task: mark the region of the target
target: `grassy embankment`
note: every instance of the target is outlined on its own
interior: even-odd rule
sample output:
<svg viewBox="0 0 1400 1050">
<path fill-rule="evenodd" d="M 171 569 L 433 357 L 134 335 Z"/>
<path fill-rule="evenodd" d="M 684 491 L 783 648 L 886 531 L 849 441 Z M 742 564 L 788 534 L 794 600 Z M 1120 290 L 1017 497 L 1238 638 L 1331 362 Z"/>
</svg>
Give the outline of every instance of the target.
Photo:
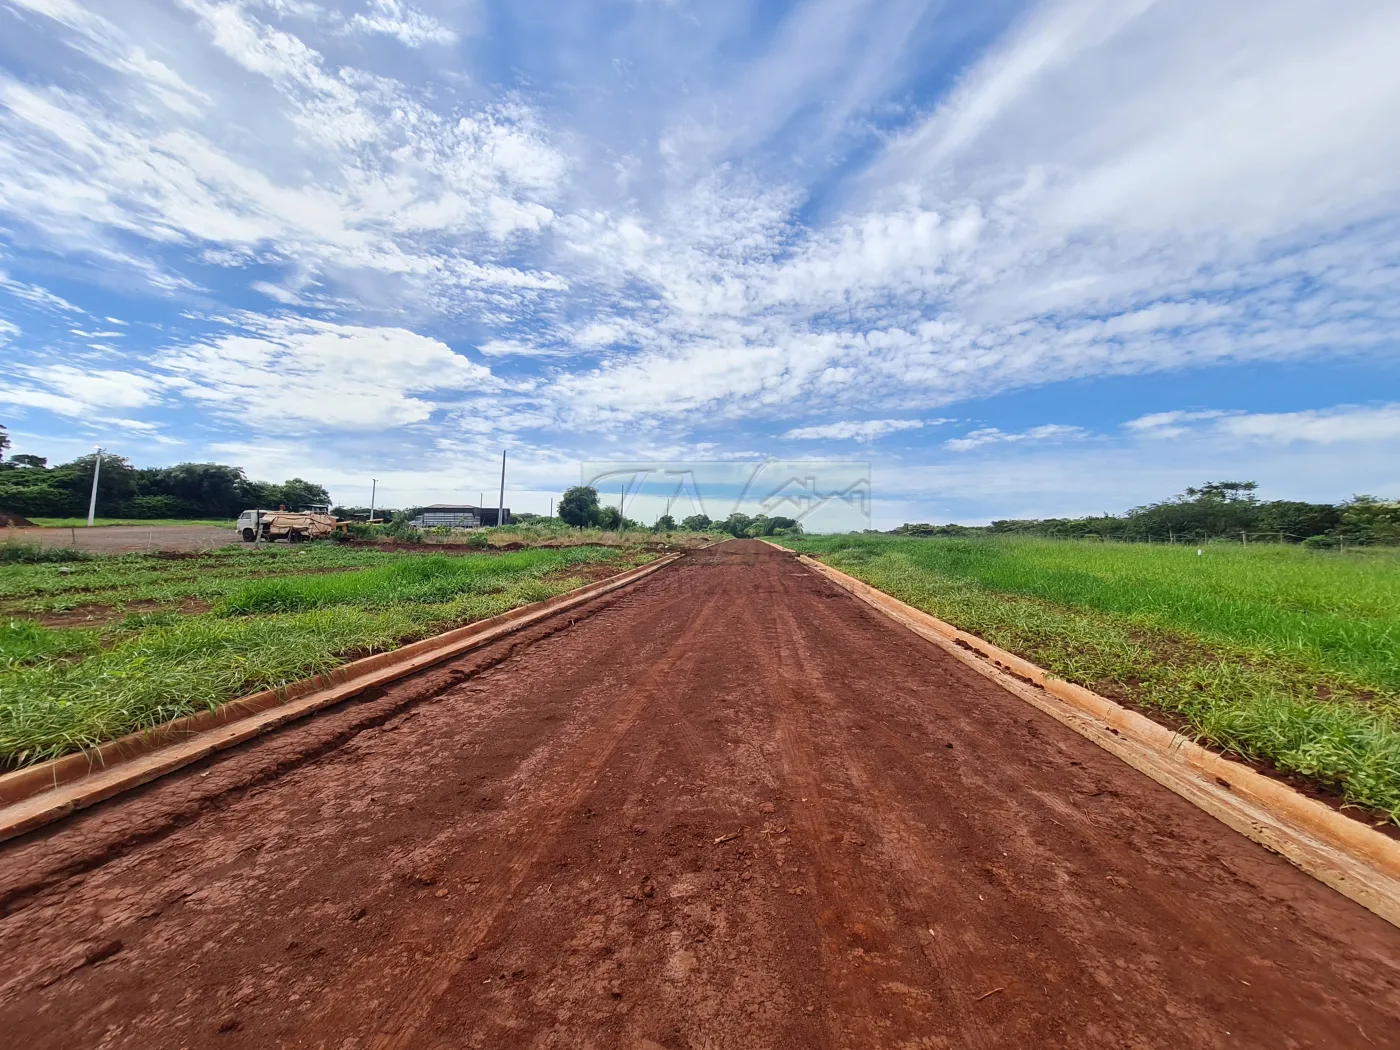
<svg viewBox="0 0 1400 1050">
<path fill-rule="evenodd" d="M 783 539 L 784 545 L 814 556 L 916 607 L 1033 661 L 1061 678 L 1082 684 L 1137 707 L 1228 751 L 1267 762 L 1340 793 L 1347 801 L 1387 812 L 1400 823 L 1400 551 L 1376 549 L 1345 556 L 1278 546 L 1209 545 L 1199 557 L 1196 548 L 998 538 L 966 540 L 833 536 Z"/>
<path fill-rule="evenodd" d="M 0 769 L 30 764 L 224 702 L 239 695 L 325 672 L 342 662 L 556 595 L 586 582 L 579 570 L 603 562 L 614 572 L 652 559 L 651 553 L 590 547 L 460 555 L 398 553 L 319 544 L 260 550 L 235 548 L 177 561 L 141 555 L 87 558 L 67 563 L 8 565 L 0 576 Z M 89 617 L 93 626 L 43 626 L 67 611 L 70 617 Z"/>
</svg>

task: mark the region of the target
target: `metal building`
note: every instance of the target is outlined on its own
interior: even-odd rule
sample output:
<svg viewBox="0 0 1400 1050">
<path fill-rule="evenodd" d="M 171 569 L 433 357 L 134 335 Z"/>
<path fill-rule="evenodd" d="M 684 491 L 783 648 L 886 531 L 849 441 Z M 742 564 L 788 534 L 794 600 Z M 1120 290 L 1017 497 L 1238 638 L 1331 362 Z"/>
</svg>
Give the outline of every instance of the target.
<svg viewBox="0 0 1400 1050">
<path fill-rule="evenodd" d="M 413 525 L 422 528 L 442 526 L 465 528 L 474 528 L 484 526 L 493 526 L 497 524 L 498 508 L 493 507 L 487 508 L 468 505 L 451 505 L 439 504 L 422 508 L 419 515 L 412 521 Z M 504 510 L 504 523 L 509 524 L 511 519 L 509 507 Z"/>
</svg>

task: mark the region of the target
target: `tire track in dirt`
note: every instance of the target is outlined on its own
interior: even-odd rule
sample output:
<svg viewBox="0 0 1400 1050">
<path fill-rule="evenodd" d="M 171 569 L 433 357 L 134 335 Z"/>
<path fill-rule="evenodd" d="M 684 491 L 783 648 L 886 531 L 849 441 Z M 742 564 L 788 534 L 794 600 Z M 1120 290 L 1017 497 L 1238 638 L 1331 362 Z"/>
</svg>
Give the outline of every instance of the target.
<svg viewBox="0 0 1400 1050">
<path fill-rule="evenodd" d="M 514 842 L 514 854 L 489 891 L 481 896 L 471 922 L 461 927 L 439 961 L 405 997 L 372 1044 L 378 1050 L 399 1050 L 410 1045 L 433 1006 L 444 994 L 464 963 L 484 939 L 571 812 L 579 808 L 620 745 L 646 711 L 664 692 L 672 678 L 690 669 L 698 657 L 683 635 L 650 662 L 641 678 L 609 706 L 596 724 L 551 773 L 553 779 L 567 788 L 559 794 L 530 800 L 517 820 L 536 829 L 529 835 Z M 713 595 L 690 625 L 703 625 L 721 599 Z M 348 983 L 349 989 L 364 981 L 359 973 Z"/>
<path fill-rule="evenodd" d="M 820 800 L 821 787 L 811 765 L 819 756 L 828 770 L 836 763 L 856 796 L 874 804 L 868 809 L 883 818 L 865 834 L 870 840 L 886 842 L 891 857 L 901 861 L 906 878 L 899 883 L 906 914 L 918 912 L 934 916 L 949 908 L 948 900 L 917 900 L 929 874 L 939 869 L 939 862 L 908 829 L 920 827 L 920 821 L 900 804 L 884 782 L 877 785 L 879 756 L 872 748 L 862 753 L 862 763 L 853 762 L 850 749 L 827 754 L 817 741 L 833 736 L 829 723 L 826 733 L 812 734 L 798 746 L 786 732 L 785 761 L 800 773 L 807 790 Z M 957 947 L 949 949 L 949 935 L 915 929 L 912 936 L 892 911 L 882 916 L 880 940 L 904 940 L 931 963 L 921 982 L 937 986 L 937 991 L 913 986 L 906 975 L 884 974 L 877 985 L 883 992 L 892 986 L 910 992 L 899 1002 L 925 1021 L 933 1004 L 962 1034 L 965 1046 L 976 1048 L 992 1046 L 988 1027 L 977 1011 L 969 1009 L 967 990 L 975 979 L 971 960 L 977 957 L 976 948 L 956 925 L 950 931 Z M 838 702 L 837 688 L 860 686 L 844 676 L 809 673 L 826 662 L 808 641 L 810 631 L 820 636 L 820 623 L 799 624 L 789 608 L 776 608 L 779 673 L 794 697 L 803 696 L 820 718 Z M 849 954 L 850 942 L 839 939 L 836 930 L 862 941 L 870 940 L 869 927 L 840 903 L 824 913 L 827 951 L 836 959 Z M 835 838 L 821 801 L 811 809 L 816 819 L 810 836 L 821 845 Z M 823 897 L 839 902 L 863 900 L 859 887 L 835 886 Z M 883 739 L 895 743 L 906 758 L 910 757 L 901 740 L 876 719 L 874 728 Z M 820 851 L 818 872 L 841 870 L 830 850 Z M 861 1042 L 878 1043 L 877 1032 L 866 1032 Z M 877 1017 L 877 1006 L 871 1002 L 861 1014 Z M 817 621 L 826 616 L 826 610 L 818 606 Z M 835 1015 L 838 1020 L 854 1012 Z"/>
</svg>

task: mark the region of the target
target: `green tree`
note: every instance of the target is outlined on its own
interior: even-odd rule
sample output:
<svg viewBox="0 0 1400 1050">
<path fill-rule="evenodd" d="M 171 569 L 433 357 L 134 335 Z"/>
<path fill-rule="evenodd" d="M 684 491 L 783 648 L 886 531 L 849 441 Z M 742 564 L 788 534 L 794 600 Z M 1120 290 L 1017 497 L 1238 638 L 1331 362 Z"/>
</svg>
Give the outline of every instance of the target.
<svg viewBox="0 0 1400 1050">
<path fill-rule="evenodd" d="M 328 491 L 322 486 L 296 477 L 285 481 L 281 487 L 281 502 L 286 504 L 289 510 L 296 510 L 309 505 L 330 503 Z"/>
<path fill-rule="evenodd" d="M 735 537 L 744 537 L 754 519 L 747 515 L 737 512 L 733 512 L 722 522 L 718 524 L 718 529 Z"/>
<path fill-rule="evenodd" d="M 596 488 L 582 485 L 569 488 L 562 495 L 557 510 L 558 517 L 567 524 L 574 527 L 581 528 L 598 523 L 599 500 Z"/>
<path fill-rule="evenodd" d="M 11 440 L 4 424 L 0 424 L 0 460 L 3 460 L 5 450 L 11 447 Z"/>
<path fill-rule="evenodd" d="M 1255 532 L 1279 534 L 1286 543 L 1332 532 L 1341 524 L 1341 515 L 1337 507 L 1329 504 L 1319 504 L 1291 501 L 1272 501 L 1260 503 L 1254 524 Z"/>
<path fill-rule="evenodd" d="M 1400 502 L 1383 500 L 1370 495 L 1360 495 L 1341 505 L 1340 512 L 1341 523 L 1338 532 L 1349 543 L 1400 545 Z"/>
<path fill-rule="evenodd" d="M 47 458 L 29 454 L 18 454 L 10 457 L 9 462 L 18 467 L 29 469 L 37 469 L 42 470 L 47 468 Z"/>
<path fill-rule="evenodd" d="M 662 514 L 653 525 L 653 531 L 658 532 L 670 532 L 676 530 L 677 524 L 673 516 L 669 514 Z"/>
<path fill-rule="evenodd" d="M 604 505 L 595 508 L 592 523 L 605 530 L 617 530 L 623 527 L 624 521 L 622 514 L 616 506 Z"/>
<path fill-rule="evenodd" d="M 219 518 L 235 517 L 247 507 L 242 506 L 242 496 L 248 480 L 241 468 L 212 463 L 182 463 L 173 466 L 138 471 L 137 482 L 139 496 L 132 502 L 160 499 L 174 512 L 166 516 L 205 516 Z M 317 486 L 317 490 L 324 495 L 324 490 Z"/>
<path fill-rule="evenodd" d="M 702 513 L 685 517 L 681 523 L 681 527 L 687 531 L 698 532 L 702 532 L 708 530 L 712 524 L 712 520 L 706 515 Z"/>
</svg>

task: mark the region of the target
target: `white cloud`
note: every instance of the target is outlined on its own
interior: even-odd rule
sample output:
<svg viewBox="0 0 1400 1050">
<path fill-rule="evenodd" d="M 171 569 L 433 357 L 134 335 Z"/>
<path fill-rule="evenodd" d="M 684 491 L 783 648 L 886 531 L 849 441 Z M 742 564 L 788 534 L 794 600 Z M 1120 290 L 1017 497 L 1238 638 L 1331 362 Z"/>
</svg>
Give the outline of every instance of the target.
<svg viewBox="0 0 1400 1050">
<path fill-rule="evenodd" d="M 1175 410 L 1149 414 L 1129 421 L 1123 424 L 1124 428 L 1152 437 L 1165 438 L 1180 436 L 1188 431 L 1186 424 L 1220 418 L 1228 413 L 1214 410 L 1198 411 Z"/>
<path fill-rule="evenodd" d="M 81 313 L 85 311 L 58 295 L 43 287 L 14 279 L 0 269 L 0 288 L 16 298 L 42 309 Z"/>
<path fill-rule="evenodd" d="M 1018 444 L 1024 442 L 1044 442 L 1074 440 L 1086 437 L 1087 433 L 1082 427 L 1057 424 L 1049 424 L 1031 428 L 1025 431 L 1009 433 L 994 427 L 980 428 L 971 432 L 962 438 L 950 439 L 943 443 L 944 447 L 952 451 L 965 452 L 989 445 L 1004 444 Z"/>
<path fill-rule="evenodd" d="M 409 47 L 420 47 L 426 44 L 451 44 L 457 42 L 458 37 L 456 32 L 418 10 L 396 0 L 371 0 L 369 14 L 357 13 L 349 21 L 350 29 L 393 36 Z"/>
<path fill-rule="evenodd" d="M 65 364 L 54 364 L 42 367 L 27 366 L 20 369 L 22 373 L 84 406 L 123 408 L 137 408 L 155 404 L 159 399 L 160 383 L 148 376 L 132 372 L 104 369 L 81 368 Z"/>
<path fill-rule="evenodd" d="M 1233 436 L 1283 443 L 1304 443 L 1328 445 L 1346 442 L 1373 442 L 1392 441 L 1400 437 L 1400 403 L 1374 407 L 1345 406 L 1328 410 L 1315 410 L 1296 412 L 1243 414 L 1226 418 L 1220 422 L 1219 429 Z"/>
<path fill-rule="evenodd" d="M 782 435 L 784 439 L 807 440 L 854 440 L 868 442 L 890 433 L 921 428 L 927 425 L 936 425 L 951 421 L 941 419 L 928 421 L 913 419 L 882 419 L 875 420 L 840 422 L 791 429 Z"/>
<path fill-rule="evenodd" d="M 517 357 L 536 358 L 570 356 L 570 351 L 557 348 L 541 347 L 514 340 L 490 340 L 477 347 L 480 353 L 489 357 Z"/>
<path fill-rule="evenodd" d="M 286 317 L 243 317 L 237 330 L 197 343 L 165 351 L 153 361 L 172 387 L 226 419 L 241 425 L 281 428 L 292 434 L 313 430 L 381 429 L 426 421 L 441 404 L 422 395 L 440 391 L 456 395 L 493 391 L 498 385 L 488 369 L 454 352 L 442 342 L 399 328 L 373 328 Z"/>
<path fill-rule="evenodd" d="M 150 280 L 189 285 L 157 257 L 164 246 L 189 246 L 222 265 L 272 264 L 349 281 L 357 273 L 379 274 L 386 304 L 408 291 L 418 301 L 460 308 L 477 297 L 514 299 L 567 286 L 557 276 L 501 261 L 517 237 L 536 235 L 555 219 L 549 202 L 557 193 L 567 165 L 528 106 L 509 98 L 459 112 L 437 112 L 398 83 L 350 68 L 328 69 L 323 55 L 289 32 L 259 21 L 245 6 L 212 0 L 180 0 L 208 35 L 208 45 L 184 39 L 171 50 L 197 57 L 179 75 L 162 65 L 103 61 L 118 78 L 100 92 L 0 76 L 0 209 L 63 252 L 87 252 L 122 268 L 144 267 Z M 120 28 L 64 0 L 25 0 L 30 9 L 61 24 L 55 35 L 91 58 L 135 48 Z M 427 40 L 435 23 L 406 5 L 380 0 L 366 17 L 380 30 Z M 154 109 L 148 100 L 159 90 L 167 105 Z M 172 91 L 190 104 L 169 106 Z M 231 62 L 244 74 L 228 79 Z"/>
<path fill-rule="evenodd" d="M 803 194 L 723 169 L 671 191 L 660 210 L 562 218 L 575 259 L 575 282 L 620 289 L 640 279 L 649 291 L 615 312 L 603 304 L 598 322 L 628 321 L 634 350 L 544 388 L 566 419 L 597 426 L 685 412 L 761 417 L 782 403 L 821 412 L 866 406 L 910 411 L 1076 377 L 1132 374 L 1221 363 L 1380 352 L 1400 321 L 1400 136 L 1392 117 L 1400 101 L 1400 67 L 1388 59 L 1389 42 L 1400 36 L 1400 8 L 1369 2 L 1339 20 L 1306 3 L 1172 3 L 1048 2 L 968 73 L 950 99 L 872 165 L 844 211 L 798 226 Z"/>
<path fill-rule="evenodd" d="M 1323 409 L 1278 413 L 1254 413 L 1220 410 L 1170 411 L 1151 414 L 1124 423 L 1126 429 L 1150 438 L 1176 438 L 1197 430 L 1232 437 L 1280 443 L 1334 444 L 1344 442 L 1380 442 L 1400 437 L 1400 403 L 1375 406 L 1346 405 Z M 1192 425 L 1207 422 L 1205 429 Z"/>
</svg>

